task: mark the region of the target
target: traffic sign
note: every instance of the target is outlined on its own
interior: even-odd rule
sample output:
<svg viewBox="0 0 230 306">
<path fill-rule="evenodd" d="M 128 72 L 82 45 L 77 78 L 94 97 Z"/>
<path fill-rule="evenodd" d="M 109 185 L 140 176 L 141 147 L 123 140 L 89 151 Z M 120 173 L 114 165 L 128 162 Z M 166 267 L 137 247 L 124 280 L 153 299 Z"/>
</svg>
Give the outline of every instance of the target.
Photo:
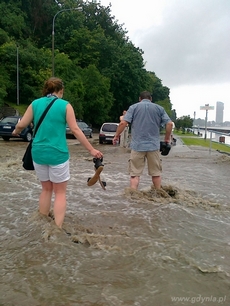
<svg viewBox="0 0 230 306">
<path fill-rule="evenodd" d="M 214 106 L 204 105 L 206 106 L 200 106 L 200 110 L 214 110 Z"/>
</svg>

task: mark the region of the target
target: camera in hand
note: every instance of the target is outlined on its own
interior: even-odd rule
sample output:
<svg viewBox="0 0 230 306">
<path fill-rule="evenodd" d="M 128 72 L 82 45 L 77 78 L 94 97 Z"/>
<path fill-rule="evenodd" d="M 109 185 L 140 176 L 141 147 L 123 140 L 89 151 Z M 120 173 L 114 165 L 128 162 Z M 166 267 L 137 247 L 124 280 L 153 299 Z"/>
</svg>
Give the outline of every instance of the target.
<svg viewBox="0 0 230 306">
<path fill-rule="evenodd" d="M 162 141 L 160 143 L 160 149 L 161 155 L 165 155 L 164 156 L 168 155 L 169 152 L 171 148 L 171 145 L 169 143 Z"/>
</svg>

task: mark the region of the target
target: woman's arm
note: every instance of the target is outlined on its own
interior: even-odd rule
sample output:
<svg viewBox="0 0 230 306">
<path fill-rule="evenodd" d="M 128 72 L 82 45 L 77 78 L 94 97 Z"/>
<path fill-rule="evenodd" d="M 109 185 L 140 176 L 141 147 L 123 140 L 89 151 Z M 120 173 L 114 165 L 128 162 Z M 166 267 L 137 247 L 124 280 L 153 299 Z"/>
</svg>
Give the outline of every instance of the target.
<svg viewBox="0 0 230 306">
<path fill-rule="evenodd" d="M 73 108 L 70 103 L 69 105 L 68 103 L 66 110 L 66 120 L 70 129 L 74 135 L 80 142 L 89 152 L 91 155 L 97 158 L 102 158 L 103 156 L 103 154 L 99 151 L 95 149 L 87 139 L 82 131 L 77 124 L 76 119 Z"/>
<path fill-rule="evenodd" d="M 23 129 L 25 129 L 30 123 L 31 125 L 31 123 L 33 119 L 33 114 L 32 105 L 30 104 L 27 109 L 22 118 L 17 124 L 14 131 L 11 133 L 14 135 L 19 135 Z"/>
</svg>

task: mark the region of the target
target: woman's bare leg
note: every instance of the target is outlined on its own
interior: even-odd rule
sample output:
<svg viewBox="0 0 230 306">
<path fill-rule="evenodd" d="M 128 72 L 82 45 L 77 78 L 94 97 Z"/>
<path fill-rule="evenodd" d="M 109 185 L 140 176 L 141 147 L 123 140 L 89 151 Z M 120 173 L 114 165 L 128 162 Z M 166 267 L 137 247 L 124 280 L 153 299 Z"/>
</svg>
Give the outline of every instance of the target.
<svg viewBox="0 0 230 306">
<path fill-rule="evenodd" d="M 53 188 L 55 196 L 54 203 L 54 210 L 53 208 L 54 214 L 55 222 L 57 226 L 61 228 L 64 220 L 66 209 L 66 196 L 67 180 L 66 182 L 58 183 L 53 183 Z"/>
<path fill-rule="evenodd" d="M 50 181 L 43 181 L 45 182 L 41 182 L 42 187 L 42 191 L 39 198 L 39 212 L 44 215 L 48 216 L 50 209 L 51 205 L 51 201 L 53 189 L 53 183 Z"/>
</svg>

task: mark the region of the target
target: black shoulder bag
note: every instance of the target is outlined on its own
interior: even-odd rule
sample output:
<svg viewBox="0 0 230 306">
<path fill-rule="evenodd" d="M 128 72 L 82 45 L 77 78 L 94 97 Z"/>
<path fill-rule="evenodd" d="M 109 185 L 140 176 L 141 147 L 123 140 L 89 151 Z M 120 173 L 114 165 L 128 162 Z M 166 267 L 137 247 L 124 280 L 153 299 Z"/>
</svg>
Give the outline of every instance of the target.
<svg viewBox="0 0 230 306">
<path fill-rule="evenodd" d="M 47 113 L 50 108 L 53 104 L 58 98 L 54 98 L 46 108 L 42 115 L 41 116 L 35 129 L 33 135 L 33 137 L 30 142 L 26 149 L 25 153 L 22 159 L 23 164 L 23 168 L 26 170 L 34 170 L 33 159 L 32 160 L 32 155 L 31 150 L 32 152 L 32 146 L 33 138 L 34 138 L 37 131 L 39 127 Z"/>
</svg>

